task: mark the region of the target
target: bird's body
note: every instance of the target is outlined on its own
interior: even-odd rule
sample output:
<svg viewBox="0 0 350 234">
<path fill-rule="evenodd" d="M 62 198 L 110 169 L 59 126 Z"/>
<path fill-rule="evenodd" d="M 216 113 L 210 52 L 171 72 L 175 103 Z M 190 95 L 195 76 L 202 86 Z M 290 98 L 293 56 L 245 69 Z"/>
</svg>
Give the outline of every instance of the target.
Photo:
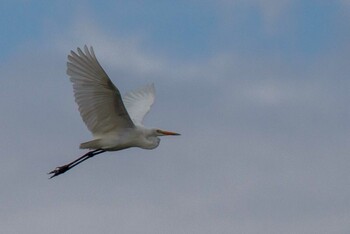
<svg viewBox="0 0 350 234">
<path fill-rule="evenodd" d="M 153 84 L 128 93 L 122 98 L 118 89 L 112 82 L 97 60 L 92 47 L 89 50 L 86 45 L 83 52 L 79 47 L 76 54 L 73 50 L 68 57 L 67 72 L 73 85 L 75 100 L 79 107 L 79 111 L 82 118 L 86 125 L 93 135 L 94 139 L 90 141 L 82 143 L 80 149 L 90 149 L 91 151 L 74 161 L 63 166 L 57 168 L 49 173 L 55 176 L 61 174 L 89 158 L 106 151 L 115 151 L 133 147 L 137 147 L 145 149 L 154 149 L 159 145 L 160 141 L 159 136 L 170 135 L 180 135 L 177 133 L 155 129 L 145 128 L 142 123 L 144 117 L 149 111 L 155 99 L 155 89 Z"/>
<path fill-rule="evenodd" d="M 127 128 L 122 131 L 112 131 L 94 140 L 83 143 L 80 146 L 81 149 L 103 149 L 107 151 L 115 151 L 124 149 L 132 147 L 137 147 L 145 149 L 154 149 L 159 145 L 160 139 L 154 135 L 153 131 L 156 131 L 153 129 L 148 129 L 141 126 L 136 126 L 132 128 Z"/>
</svg>

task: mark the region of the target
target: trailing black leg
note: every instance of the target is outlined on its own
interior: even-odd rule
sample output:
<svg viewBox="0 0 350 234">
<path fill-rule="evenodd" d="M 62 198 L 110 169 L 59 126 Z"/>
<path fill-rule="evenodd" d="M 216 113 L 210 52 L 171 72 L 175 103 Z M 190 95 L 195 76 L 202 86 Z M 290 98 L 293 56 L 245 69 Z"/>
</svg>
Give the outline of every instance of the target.
<svg viewBox="0 0 350 234">
<path fill-rule="evenodd" d="M 96 150 L 90 151 L 77 159 L 65 165 L 57 167 L 52 171 L 47 174 L 53 174 L 50 178 L 50 179 L 54 177 L 64 173 L 74 167 L 86 160 L 98 154 L 105 152 L 106 151 L 102 149 L 98 149 Z"/>
</svg>

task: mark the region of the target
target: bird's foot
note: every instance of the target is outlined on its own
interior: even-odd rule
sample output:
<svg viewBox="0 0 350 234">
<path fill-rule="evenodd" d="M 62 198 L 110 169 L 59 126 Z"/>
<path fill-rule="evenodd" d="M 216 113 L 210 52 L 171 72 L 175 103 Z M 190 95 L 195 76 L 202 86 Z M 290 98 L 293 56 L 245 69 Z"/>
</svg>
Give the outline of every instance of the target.
<svg viewBox="0 0 350 234">
<path fill-rule="evenodd" d="M 71 168 L 69 166 L 67 163 L 67 165 L 59 166 L 61 167 L 56 167 L 55 169 L 48 173 L 49 174 L 53 174 L 50 178 L 50 179 L 54 177 L 64 173 Z"/>
</svg>

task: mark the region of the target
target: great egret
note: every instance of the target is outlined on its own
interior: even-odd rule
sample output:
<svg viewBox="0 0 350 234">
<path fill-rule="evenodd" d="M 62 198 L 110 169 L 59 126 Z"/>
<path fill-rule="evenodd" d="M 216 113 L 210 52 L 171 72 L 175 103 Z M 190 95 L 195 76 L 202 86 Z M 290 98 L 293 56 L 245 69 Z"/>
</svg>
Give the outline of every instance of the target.
<svg viewBox="0 0 350 234">
<path fill-rule="evenodd" d="M 79 107 L 80 114 L 87 127 L 93 135 L 94 139 L 80 145 L 80 149 L 89 149 L 92 150 L 72 162 L 54 169 L 48 174 L 53 174 L 50 178 L 54 177 L 63 173 L 84 161 L 98 154 L 108 151 L 116 151 L 132 147 L 139 147 L 145 149 L 154 149 L 159 145 L 160 141 L 159 136 L 174 135 L 180 135 L 178 133 L 156 129 L 145 128 L 142 124 L 143 118 L 149 111 L 155 99 L 155 89 L 153 84 L 128 93 L 122 98 L 118 89 L 112 82 L 97 60 L 92 47 L 89 49 L 85 44 L 84 51 L 77 47 L 77 53 L 73 51 L 68 55 L 67 72 L 73 85 L 75 100 Z"/>
</svg>

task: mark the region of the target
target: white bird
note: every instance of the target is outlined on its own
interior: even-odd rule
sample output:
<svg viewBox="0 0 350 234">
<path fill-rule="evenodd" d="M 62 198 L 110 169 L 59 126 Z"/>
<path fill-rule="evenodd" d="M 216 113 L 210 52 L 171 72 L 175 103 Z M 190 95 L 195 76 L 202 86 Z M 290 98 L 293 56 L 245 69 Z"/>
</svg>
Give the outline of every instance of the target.
<svg viewBox="0 0 350 234">
<path fill-rule="evenodd" d="M 98 154 L 108 151 L 116 151 L 132 147 L 139 147 L 145 149 L 154 149 L 159 145 L 160 141 L 159 136 L 172 135 L 180 135 L 178 133 L 156 129 L 145 128 L 142 123 L 145 116 L 149 111 L 155 99 L 155 89 L 153 84 L 128 93 L 122 98 L 118 89 L 112 82 L 97 60 L 92 47 L 89 49 L 85 44 L 83 52 L 79 47 L 76 54 L 73 50 L 69 56 L 68 54 L 67 72 L 73 85 L 75 100 L 78 105 L 80 114 L 87 127 L 91 132 L 94 138 L 93 140 L 80 144 L 80 149 L 90 149 L 90 151 L 79 158 L 65 165 L 58 167 L 48 174 L 53 174 L 51 178 L 61 174 L 74 167 L 84 161 Z"/>
</svg>

